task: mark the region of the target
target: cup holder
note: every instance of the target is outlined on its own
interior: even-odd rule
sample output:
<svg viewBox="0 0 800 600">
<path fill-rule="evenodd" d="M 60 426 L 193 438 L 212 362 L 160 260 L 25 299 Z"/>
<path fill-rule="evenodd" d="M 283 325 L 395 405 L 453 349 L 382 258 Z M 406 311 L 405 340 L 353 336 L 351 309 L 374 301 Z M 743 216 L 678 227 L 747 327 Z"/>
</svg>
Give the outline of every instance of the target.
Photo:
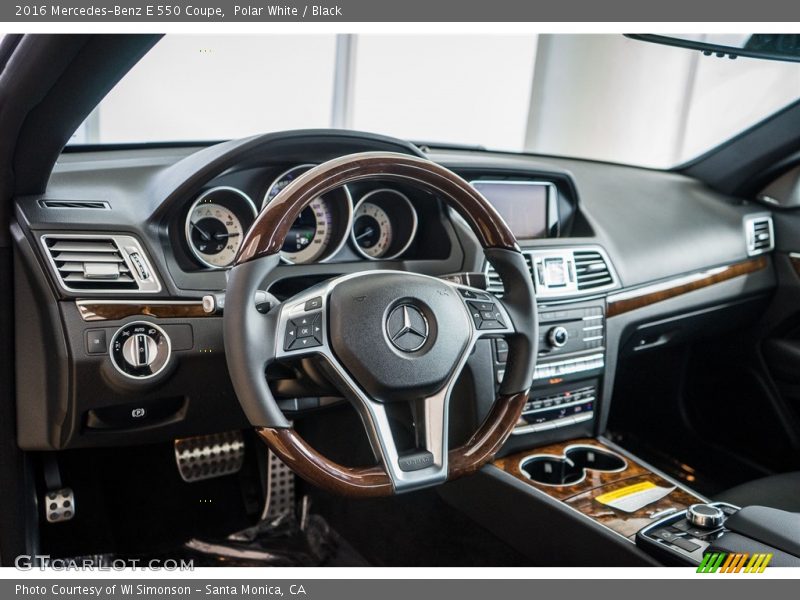
<svg viewBox="0 0 800 600">
<path fill-rule="evenodd" d="M 585 479 L 587 470 L 606 472 L 618 472 L 627 468 L 627 462 L 617 454 L 592 446 L 579 445 L 568 447 L 563 456 L 545 455 L 534 455 L 524 458 L 520 463 L 520 468 L 531 480 L 544 485 L 558 486 L 573 485 L 579 483 Z"/>
</svg>

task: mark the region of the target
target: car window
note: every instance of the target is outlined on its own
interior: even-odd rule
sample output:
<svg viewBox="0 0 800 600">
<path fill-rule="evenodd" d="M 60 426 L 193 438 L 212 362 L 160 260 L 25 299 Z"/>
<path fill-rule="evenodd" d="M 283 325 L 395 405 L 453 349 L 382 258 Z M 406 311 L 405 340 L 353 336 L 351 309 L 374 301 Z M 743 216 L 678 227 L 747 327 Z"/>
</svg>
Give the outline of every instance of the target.
<svg viewBox="0 0 800 600">
<path fill-rule="evenodd" d="M 219 140 L 286 129 L 328 127 L 359 129 L 421 142 L 478 145 L 491 149 L 542 153 L 662 168 L 675 166 L 707 151 L 800 97 L 800 64 L 708 57 L 693 51 L 639 42 L 619 35 L 558 35 L 355 35 L 167 36 L 115 87 L 74 135 L 71 144 Z"/>
</svg>

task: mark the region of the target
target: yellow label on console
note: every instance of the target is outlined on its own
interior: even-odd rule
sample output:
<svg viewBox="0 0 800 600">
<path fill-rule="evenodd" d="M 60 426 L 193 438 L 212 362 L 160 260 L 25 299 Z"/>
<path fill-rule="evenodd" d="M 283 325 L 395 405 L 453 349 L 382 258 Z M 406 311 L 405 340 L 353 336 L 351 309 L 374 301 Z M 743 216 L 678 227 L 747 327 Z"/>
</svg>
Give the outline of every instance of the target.
<svg viewBox="0 0 800 600">
<path fill-rule="evenodd" d="M 630 485 L 598 496 L 594 499 L 604 505 L 615 509 L 630 513 L 635 512 L 647 506 L 655 503 L 672 492 L 676 486 L 666 487 L 660 486 L 650 481 L 644 481 L 639 483 Z"/>
<path fill-rule="evenodd" d="M 614 491 L 603 494 L 594 499 L 601 503 L 606 504 L 612 501 L 640 492 L 657 487 L 655 484 L 649 481 L 645 481 L 637 484 L 627 486 Z"/>
</svg>

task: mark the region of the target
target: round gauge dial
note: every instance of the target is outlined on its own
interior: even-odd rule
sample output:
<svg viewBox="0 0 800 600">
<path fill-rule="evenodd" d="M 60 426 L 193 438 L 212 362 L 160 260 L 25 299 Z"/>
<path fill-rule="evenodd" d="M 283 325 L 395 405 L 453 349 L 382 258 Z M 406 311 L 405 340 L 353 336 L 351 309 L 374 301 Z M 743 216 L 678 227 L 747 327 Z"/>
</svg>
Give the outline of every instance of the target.
<svg viewBox="0 0 800 600">
<path fill-rule="evenodd" d="M 354 215 L 353 238 L 356 244 L 362 252 L 373 258 L 379 258 L 386 254 L 391 244 L 393 231 L 392 223 L 386 212 L 379 206 L 370 202 L 362 202 Z"/>
<path fill-rule="evenodd" d="M 255 209 L 250 198 L 240 191 L 233 188 L 214 188 L 202 194 L 191 207 L 187 216 L 185 232 L 187 243 L 195 258 L 204 265 L 215 268 L 225 268 L 232 263 L 242 243 L 245 233 L 255 220 Z"/>
<path fill-rule="evenodd" d="M 324 262 L 339 250 L 346 240 L 352 217 L 352 202 L 347 188 L 343 187 L 315 199 L 303 210 L 290 229 L 284 241 L 281 252 L 282 258 L 287 262 L 300 264 L 314 262 Z M 301 174 L 311 169 L 315 165 L 305 164 L 293 168 L 283 173 L 271 184 L 264 197 L 262 204 L 262 209 Z"/>
<path fill-rule="evenodd" d="M 417 213 L 407 196 L 395 189 L 385 188 L 371 191 L 362 197 L 355 208 L 351 239 L 357 251 L 368 259 L 389 259 L 398 257 L 408 249 L 416 234 L 418 223 Z"/>
<path fill-rule="evenodd" d="M 282 256 L 291 262 L 298 263 L 312 262 L 320 258 L 329 246 L 332 237 L 333 215 L 328 202 L 321 198 L 316 198 L 305 208 L 294 222 L 285 239 L 282 248 Z"/>
<path fill-rule="evenodd" d="M 262 203 L 262 209 L 289 184 L 300 175 L 314 167 L 316 165 L 310 164 L 302 164 L 294 167 L 284 172 L 275 179 L 269 187 Z"/>
</svg>

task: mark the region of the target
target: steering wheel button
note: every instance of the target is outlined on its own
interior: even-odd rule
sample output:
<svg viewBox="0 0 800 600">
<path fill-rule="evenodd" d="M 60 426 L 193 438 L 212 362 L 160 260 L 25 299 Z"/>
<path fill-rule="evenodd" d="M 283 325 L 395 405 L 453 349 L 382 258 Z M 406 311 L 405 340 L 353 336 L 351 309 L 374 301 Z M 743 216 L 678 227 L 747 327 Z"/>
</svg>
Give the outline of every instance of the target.
<svg viewBox="0 0 800 600">
<path fill-rule="evenodd" d="M 294 341 L 287 350 L 299 350 L 309 348 L 317 347 L 321 345 L 321 342 L 312 336 L 311 337 L 299 338 Z"/>
<path fill-rule="evenodd" d="M 303 338 L 308 337 L 312 335 L 312 330 L 311 326 L 303 326 L 298 328 L 298 338 Z"/>
<path fill-rule="evenodd" d="M 310 311 L 322 308 L 322 298 L 323 297 L 320 296 L 307 300 L 304 307 L 306 311 Z"/>
<path fill-rule="evenodd" d="M 469 301 L 470 306 L 474 311 L 476 310 L 480 312 L 486 311 L 493 312 L 495 309 L 494 304 L 491 302 Z"/>
<path fill-rule="evenodd" d="M 503 329 L 504 325 L 500 322 L 496 320 L 482 320 L 478 326 L 478 330 L 499 329 Z"/>
<path fill-rule="evenodd" d="M 292 343 L 297 339 L 297 328 L 291 323 L 289 323 L 286 329 L 284 344 L 284 350 L 290 350 Z"/>
</svg>

